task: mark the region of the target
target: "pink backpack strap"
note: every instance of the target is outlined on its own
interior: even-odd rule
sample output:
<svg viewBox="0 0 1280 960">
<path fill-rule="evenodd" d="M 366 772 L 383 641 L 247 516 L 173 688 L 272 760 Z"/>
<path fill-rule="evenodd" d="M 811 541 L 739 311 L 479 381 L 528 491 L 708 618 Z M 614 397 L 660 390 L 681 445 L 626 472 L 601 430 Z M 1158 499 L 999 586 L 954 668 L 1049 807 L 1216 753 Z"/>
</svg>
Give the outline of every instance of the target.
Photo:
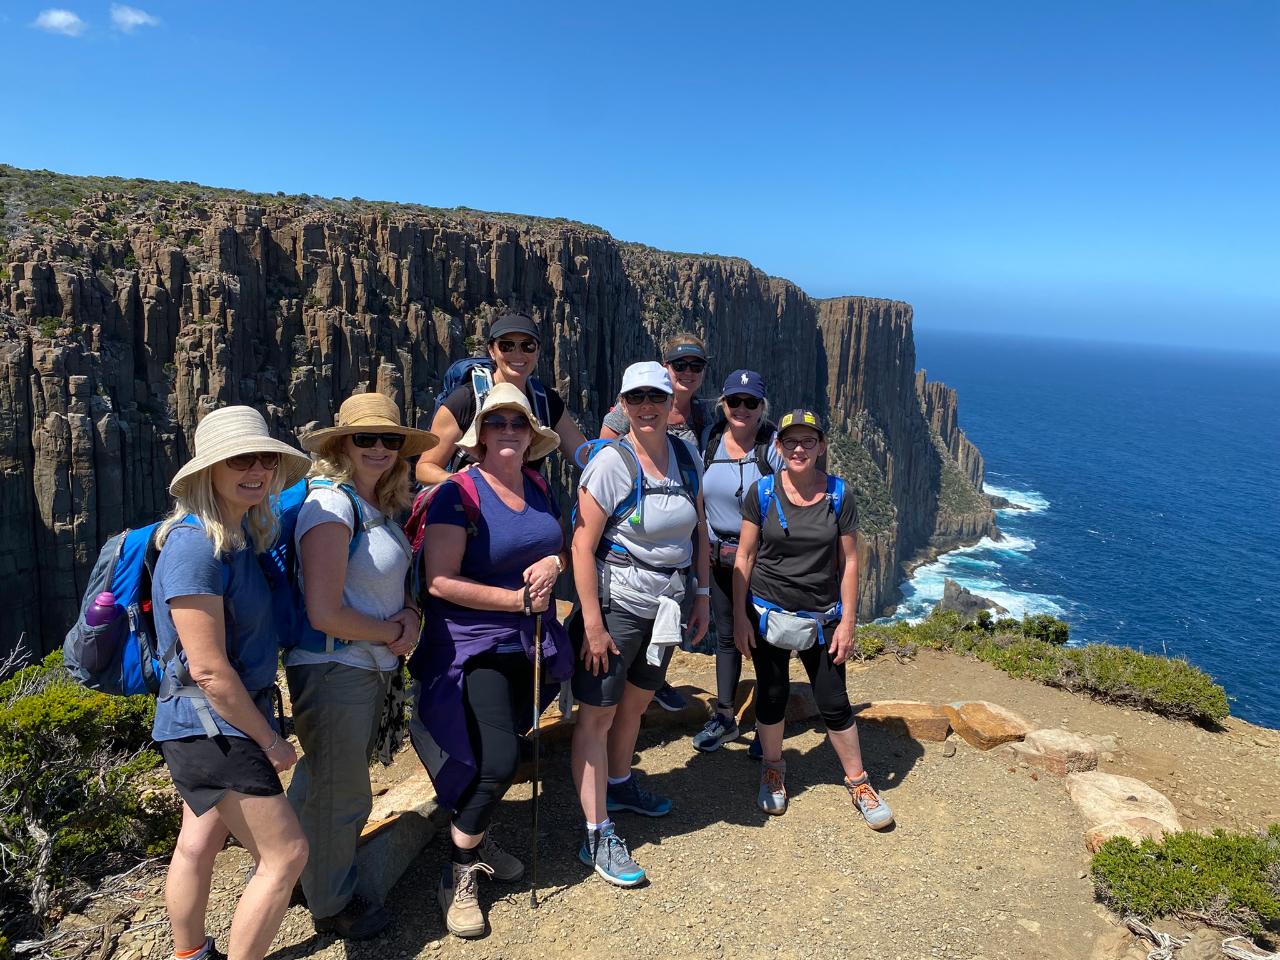
<svg viewBox="0 0 1280 960">
<path fill-rule="evenodd" d="M 469 469 L 465 469 L 454 474 L 449 481 L 457 485 L 459 491 L 461 506 L 468 523 L 468 536 L 474 536 L 480 516 L 480 510 L 479 495 L 474 482 L 474 478 Z"/>
</svg>

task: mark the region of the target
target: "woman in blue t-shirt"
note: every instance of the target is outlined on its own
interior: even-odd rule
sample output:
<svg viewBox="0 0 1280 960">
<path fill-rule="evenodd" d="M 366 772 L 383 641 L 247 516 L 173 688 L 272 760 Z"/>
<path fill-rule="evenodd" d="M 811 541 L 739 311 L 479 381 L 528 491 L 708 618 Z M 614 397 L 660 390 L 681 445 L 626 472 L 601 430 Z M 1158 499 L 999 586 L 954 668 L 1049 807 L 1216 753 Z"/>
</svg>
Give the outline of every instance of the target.
<svg viewBox="0 0 1280 960">
<path fill-rule="evenodd" d="M 483 935 L 486 923 L 475 892 L 479 873 L 510 881 L 523 875 L 523 863 L 494 844 L 488 828 L 496 808 L 513 781 L 518 767 L 520 736 L 531 728 L 533 713 L 533 648 L 541 641 L 545 668 L 539 708 L 573 672 L 572 654 L 553 610 L 552 589 L 567 560 L 559 512 L 543 479 L 525 466 L 558 448 L 560 437 L 537 421 L 522 390 L 502 382 L 492 388 L 458 445 L 477 463 L 450 478 L 435 491 L 427 512 L 428 540 L 424 574 L 429 596 L 424 611 L 426 637 L 408 665 L 420 688 L 410 735 L 444 805 L 452 809 L 451 856 L 436 890 L 448 930 L 463 938 Z M 539 616 L 543 629 L 541 638 L 533 635 Z"/>
<path fill-rule="evenodd" d="M 240 899 L 230 933 L 230 953 L 239 957 L 262 958 L 271 944 L 307 858 L 307 842 L 285 797 L 278 774 L 297 762 L 295 750 L 280 734 L 273 713 L 278 647 L 268 586 L 255 555 L 273 544 L 277 529 L 268 498 L 304 476 L 311 463 L 303 453 L 271 437 L 261 414 L 245 405 L 210 411 L 194 432 L 194 457 L 180 469 L 169 486 L 177 505 L 156 534 L 160 550 L 151 585 L 157 641 L 165 668 L 152 731 L 184 803 L 182 824 L 166 880 L 166 900 L 176 952 L 193 960 L 220 956 L 204 925 L 214 861 L 230 833 L 255 854 L 258 867 Z"/>
</svg>

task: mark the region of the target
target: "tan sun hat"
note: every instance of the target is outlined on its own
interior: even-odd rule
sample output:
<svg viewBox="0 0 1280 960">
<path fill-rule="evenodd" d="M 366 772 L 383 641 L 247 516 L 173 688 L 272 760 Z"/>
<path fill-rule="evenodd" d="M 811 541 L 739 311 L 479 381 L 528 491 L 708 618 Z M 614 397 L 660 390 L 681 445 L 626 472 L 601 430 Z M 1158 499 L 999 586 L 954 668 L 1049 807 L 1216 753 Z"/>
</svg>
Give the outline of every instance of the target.
<svg viewBox="0 0 1280 960">
<path fill-rule="evenodd" d="M 496 383 L 489 391 L 466 432 L 457 443 L 458 447 L 474 460 L 478 461 L 482 459 L 479 441 L 479 434 L 482 420 L 487 414 L 501 410 L 512 410 L 522 413 L 533 427 L 533 435 L 531 445 L 527 455 L 529 460 L 539 460 L 559 448 L 561 441 L 559 435 L 553 430 L 539 424 L 524 393 L 511 383 Z"/>
<path fill-rule="evenodd" d="M 311 458 L 288 444 L 271 437 L 265 420 L 257 410 L 249 406 L 237 405 L 213 410 L 204 417 L 197 426 L 194 435 L 194 457 L 180 468 L 169 485 L 169 492 L 176 497 L 182 497 L 191 478 L 203 470 L 219 462 L 240 454 L 272 452 L 282 455 L 278 470 L 283 471 L 286 487 L 304 478 L 311 466 Z"/>
<path fill-rule="evenodd" d="M 402 426 L 396 403 L 379 392 L 350 395 L 340 406 L 336 426 L 312 431 L 301 440 L 303 449 L 316 453 L 333 439 L 359 433 L 399 433 L 406 437 L 404 445 L 398 452 L 399 457 L 403 458 L 417 455 L 436 446 L 440 441 L 432 432 Z"/>
</svg>

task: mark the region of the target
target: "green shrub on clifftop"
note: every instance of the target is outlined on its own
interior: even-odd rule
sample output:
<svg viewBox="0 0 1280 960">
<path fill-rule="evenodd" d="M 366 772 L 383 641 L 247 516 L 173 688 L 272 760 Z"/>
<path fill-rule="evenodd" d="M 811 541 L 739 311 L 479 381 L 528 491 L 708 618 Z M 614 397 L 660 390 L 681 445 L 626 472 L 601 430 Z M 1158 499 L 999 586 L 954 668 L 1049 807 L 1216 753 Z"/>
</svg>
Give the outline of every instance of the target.
<svg viewBox="0 0 1280 960">
<path fill-rule="evenodd" d="M 25 914 L 45 922 L 68 893 L 141 857 L 166 852 L 175 837 L 181 808 L 172 794 L 154 791 L 160 758 L 151 747 L 150 730 L 155 701 L 150 697 L 111 697 L 80 687 L 62 667 L 60 652 L 24 669 L 0 686 L 0 833 L 4 855 L 0 884 L 0 905 L 12 909 L 22 902 Z"/>
<path fill-rule="evenodd" d="M 1184 660 L 1145 654 L 1128 648 L 1103 644 L 1091 644 L 1081 647 L 1064 647 L 1067 628 L 1060 620 L 1040 617 L 998 621 L 989 633 L 981 624 L 964 625 L 958 613 L 938 610 L 916 625 L 903 622 L 859 627 L 856 655 L 867 660 L 884 652 L 907 653 L 919 647 L 971 655 L 1012 675 L 1171 717 L 1202 723 L 1214 723 L 1230 715 L 1226 692 L 1210 676 Z"/>
<path fill-rule="evenodd" d="M 1134 914 L 1146 920 L 1170 916 L 1205 921 L 1224 929 L 1252 934 L 1261 934 L 1266 926 L 1280 920 L 1280 824 L 1272 824 L 1266 833 L 1255 835 L 1232 834 L 1218 829 L 1210 835 L 1188 832 L 1169 834 L 1160 843 L 1147 839 L 1137 846 L 1124 837 L 1108 840 L 1093 857 L 1091 871 L 1098 898 L 1117 914 Z"/>
</svg>

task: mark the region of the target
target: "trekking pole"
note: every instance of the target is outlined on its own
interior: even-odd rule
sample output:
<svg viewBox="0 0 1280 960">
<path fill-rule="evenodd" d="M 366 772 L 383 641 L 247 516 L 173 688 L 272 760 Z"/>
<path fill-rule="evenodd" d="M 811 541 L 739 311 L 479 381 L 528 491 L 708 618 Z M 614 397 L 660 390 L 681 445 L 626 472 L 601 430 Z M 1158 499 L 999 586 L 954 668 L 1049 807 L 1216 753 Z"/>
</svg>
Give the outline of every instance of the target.
<svg viewBox="0 0 1280 960">
<path fill-rule="evenodd" d="M 535 614 L 534 628 L 533 716 L 533 762 L 532 785 L 532 840 L 531 874 L 532 878 L 530 908 L 537 908 L 538 829 L 539 825 L 538 809 L 540 769 L 540 733 L 542 652 L 541 645 L 542 623 L 542 614 Z"/>
</svg>

